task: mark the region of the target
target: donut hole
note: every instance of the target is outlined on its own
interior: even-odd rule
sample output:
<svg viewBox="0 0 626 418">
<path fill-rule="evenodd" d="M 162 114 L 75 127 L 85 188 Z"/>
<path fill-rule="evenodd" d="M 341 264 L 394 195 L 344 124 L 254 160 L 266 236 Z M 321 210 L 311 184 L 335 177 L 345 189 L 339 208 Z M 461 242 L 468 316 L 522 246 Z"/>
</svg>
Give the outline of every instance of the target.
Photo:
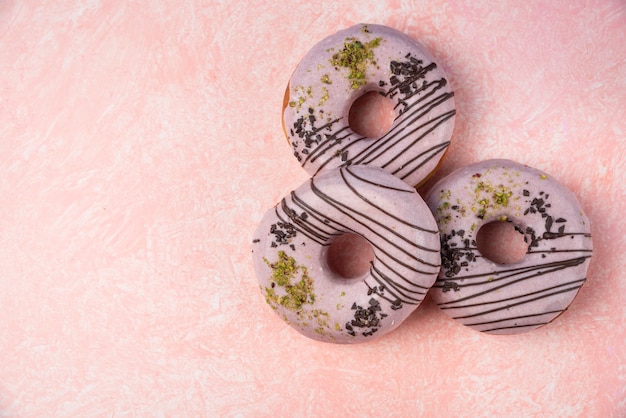
<svg viewBox="0 0 626 418">
<path fill-rule="evenodd" d="M 350 279 L 362 276 L 369 271 L 370 263 L 375 259 L 373 247 L 366 239 L 359 235 L 352 233 L 345 233 L 334 240 L 328 249 L 327 256 L 327 261 L 328 265 L 333 272 L 342 278 L 346 279 Z"/>
<path fill-rule="evenodd" d="M 486 258 L 498 264 L 513 264 L 521 261 L 525 256 L 528 250 L 528 243 L 525 242 L 525 235 L 516 229 L 513 223 L 504 221 L 493 221 L 482 226 L 479 230 L 476 237 L 476 244 L 479 252 Z"/>
<path fill-rule="evenodd" d="M 396 115 L 394 109 L 393 102 L 376 91 L 370 91 L 357 98 L 349 110 L 349 125 L 352 130 L 358 134 L 368 138 L 377 138 L 385 134 L 390 130 Z"/>
</svg>

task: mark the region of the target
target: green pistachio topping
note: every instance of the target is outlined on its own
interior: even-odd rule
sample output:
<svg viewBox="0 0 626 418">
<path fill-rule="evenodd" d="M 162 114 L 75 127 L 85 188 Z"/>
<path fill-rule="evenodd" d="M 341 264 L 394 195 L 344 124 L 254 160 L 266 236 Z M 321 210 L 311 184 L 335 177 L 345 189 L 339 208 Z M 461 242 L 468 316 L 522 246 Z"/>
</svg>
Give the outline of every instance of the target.
<svg viewBox="0 0 626 418">
<path fill-rule="evenodd" d="M 323 86 L 322 90 L 323 94 L 318 105 L 318 106 L 322 106 L 328 99 L 329 97 L 329 93 L 327 88 Z"/>
<path fill-rule="evenodd" d="M 472 184 L 467 186 L 465 189 L 468 193 L 468 199 L 465 201 L 458 200 L 455 202 L 451 200 L 451 190 L 441 190 L 439 194 L 441 202 L 436 209 L 435 215 L 439 223 L 447 224 L 454 218 L 464 217 L 471 214 L 481 219 L 487 218 L 495 215 L 498 216 L 498 220 L 505 221 L 509 218 L 505 215 L 500 214 L 511 206 L 515 211 L 519 212 L 520 208 L 519 204 L 515 204 L 521 197 L 513 194 L 513 189 L 520 187 L 515 178 L 519 176 L 518 171 L 511 172 L 506 170 L 501 173 L 503 177 L 502 182 L 494 183 L 488 175 L 489 169 L 483 173 L 477 173 L 472 176 Z M 477 224 L 472 224 L 471 233 L 475 230 Z"/>
<path fill-rule="evenodd" d="M 332 56 L 330 63 L 337 69 L 341 67 L 349 69 L 348 79 L 351 81 L 351 88 L 357 89 L 366 83 L 366 69 L 369 64 L 376 65 L 374 54 L 373 50 L 380 45 L 382 38 L 376 38 L 368 42 L 364 43 L 354 37 L 350 37 L 345 40 L 343 49 Z"/>
<path fill-rule="evenodd" d="M 315 304 L 314 283 L 305 266 L 298 265 L 296 260 L 282 251 L 278 251 L 278 260 L 272 263 L 265 259 L 266 264 L 273 270 L 270 279 L 270 286 L 264 287 L 266 302 L 275 310 L 280 308 L 294 312 L 297 316 L 294 324 L 303 327 L 314 326 L 314 331 L 321 335 L 328 335 L 331 328 L 329 321 L 329 314 L 321 309 L 311 309 L 306 306 Z M 283 314 L 283 319 L 289 323 L 287 316 Z"/>
<path fill-rule="evenodd" d="M 305 102 L 310 98 L 313 98 L 313 90 L 311 86 L 306 87 L 302 86 L 295 86 L 293 89 L 293 94 L 298 97 L 297 100 L 292 100 L 287 104 L 291 107 L 294 107 L 300 110 Z"/>
<path fill-rule="evenodd" d="M 313 281 L 307 273 L 306 267 L 297 265 L 295 259 L 287 255 L 283 250 L 278 253 L 279 258 L 276 262 L 267 264 L 272 268 L 271 287 L 266 287 L 266 301 L 275 308 L 278 305 L 282 306 L 289 310 L 296 311 L 302 308 L 303 304 L 313 304 L 315 301 L 315 296 L 313 292 Z M 285 294 L 279 295 L 276 291 L 277 286 L 283 289 Z"/>
</svg>

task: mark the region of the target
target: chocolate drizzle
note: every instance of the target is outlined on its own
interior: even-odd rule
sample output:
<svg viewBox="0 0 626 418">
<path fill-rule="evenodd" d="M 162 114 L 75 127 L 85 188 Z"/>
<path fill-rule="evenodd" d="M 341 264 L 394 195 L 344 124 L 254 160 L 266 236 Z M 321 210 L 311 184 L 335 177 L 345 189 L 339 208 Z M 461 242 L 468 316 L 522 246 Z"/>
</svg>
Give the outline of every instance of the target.
<svg viewBox="0 0 626 418">
<path fill-rule="evenodd" d="M 435 63 L 426 64 L 409 53 L 402 60 L 393 60 L 389 62 L 390 77 L 386 80 L 379 80 L 380 94 L 393 101 L 397 116 L 390 131 L 373 141 L 350 130 L 346 118 L 327 119 L 325 123 L 320 123 L 313 108 L 303 109 L 302 114 L 296 118 L 289 131 L 294 154 L 305 169 L 314 175 L 327 168 L 363 164 L 378 166 L 404 180 L 410 179 L 419 170 L 435 158 L 440 158 L 450 144 L 449 140 L 444 140 L 434 145 L 423 140 L 452 122 L 456 112 L 446 104 L 455 96 L 450 90 L 446 79 L 429 77 L 438 67 Z"/>
<path fill-rule="evenodd" d="M 315 156 L 319 151 L 325 147 L 332 147 L 336 145 L 340 145 L 344 139 L 348 137 L 347 132 L 349 128 L 345 127 L 333 132 L 333 126 L 342 119 L 340 118 L 335 119 L 316 127 L 317 120 L 313 113 L 313 109 L 309 108 L 308 114 L 300 117 L 295 121 L 293 127 L 290 132 L 292 138 L 291 142 L 294 151 L 294 155 L 304 166 L 310 159 L 313 163 L 317 157 Z M 303 147 L 299 147 L 299 141 L 292 139 L 297 136 L 303 143 Z M 300 148 L 302 148 L 301 152 L 296 151 Z"/>
<path fill-rule="evenodd" d="M 293 236 L 301 234 L 322 246 L 329 246 L 335 237 L 348 232 L 362 234 L 374 248 L 375 260 L 370 266 L 369 274 L 364 281 L 366 287 L 365 291 L 378 303 L 383 300 L 389 302 L 389 308 L 393 310 L 401 309 L 403 304 L 419 304 L 429 288 L 407 278 L 416 274 L 436 275 L 440 267 L 439 263 L 430 260 L 438 260 L 439 248 L 426 246 L 411 238 L 416 231 L 429 235 L 438 235 L 437 230 L 417 224 L 399 216 L 397 212 L 387 204 L 385 207 L 367 198 L 365 190 L 375 185 L 388 192 L 399 194 L 398 199 L 405 199 L 407 193 L 415 193 L 414 189 L 404 185 L 391 176 L 394 182 L 387 184 L 375 183 L 361 167 L 355 168 L 346 167 L 339 170 L 338 177 L 342 184 L 341 188 L 336 187 L 328 188 L 316 177 L 310 179 L 310 192 L 306 193 L 295 191 L 284 198 L 276 208 L 275 213 L 281 224 L 293 226 Z M 363 316 L 349 325 L 353 328 L 368 328 L 367 332 L 376 332 L 373 319 L 363 322 Z M 379 304 L 370 304 L 369 309 L 378 309 Z M 276 230 L 272 229 L 270 233 L 275 234 Z M 355 197 L 359 203 L 353 203 Z M 361 327 L 365 323 L 370 325 Z"/>
<path fill-rule="evenodd" d="M 489 218 L 484 218 L 485 212 L 468 208 L 465 201 L 455 206 L 438 203 L 442 214 L 439 218 L 440 226 L 444 225 L 441 235 L 442 257 L 442 270 L 433 288 L 449 296 L 437 299 L 438 306 L 466 325 L 474 327 L 484 332 L 508 333 L 519 328 L 535 328 L 549 322 L 566 308 L 564 301 L 573 298 L 585 281 L 584 270 L 577 269 L 591 258 L 590 232 L 573 229 L 568 219 L 558 207 L 554 207 L 549 193 L 542 191 L 534 192 L 521 188 L 502 196 L 506 198 L 502 208 L 492 208 Z M 495 265 L 491 263 L 479 262 L 483 257 L 476 247 L 474 225 L 470 234 L 463 230 L 448 229 L 444 227 L 455 218 L 455 226 L 465 223 L 464 218 L 471 222 L 473 216 L 482 224 L 495 219 L 513 222 L 517 231 L 523 234 L 528 247 L 524 262 L 508 265 Z M 471 181 L 477 182 L 489 177 L 495 186 L 499 182 L 488 172 L 474 174 Z M 454 192 L 442 192 L 440 200 L 454 200 Z M 578 237 L 579 248 L 569 248 L 571 239 Z M 464 190 L 474 190 L 473 183 Z M 517 178 L 509 172 L 510 176 L 503 179 Z M 443 183 L 439 190 L 446 190 Z M 500 196 L 494 193 L 493 199 Z"/>
</svg>

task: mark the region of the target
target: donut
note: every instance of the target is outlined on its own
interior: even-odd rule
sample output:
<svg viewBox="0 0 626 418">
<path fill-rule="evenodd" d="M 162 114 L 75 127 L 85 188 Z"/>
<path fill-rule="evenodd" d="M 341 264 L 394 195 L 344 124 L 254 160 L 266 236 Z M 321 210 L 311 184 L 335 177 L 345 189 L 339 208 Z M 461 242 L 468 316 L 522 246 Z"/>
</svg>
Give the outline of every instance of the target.
<svg viewBox="0 0 626 418">
<path fill-rule="evenodd" d="M 281 199 L 279 203 L 265 214 L 255 232 L 252 246 L 254 267 L 261 291 L 270 307 L 288 324 L 307 337 L 321 341 L 340 343 L 354 343 L 375 339 L 395 329 L 417 308 L 434 282 L 440 269 L 440 246 L 438 230 L 432 213 L 414 189 L 381 168 L 368 166 L 348 166 L 325 171 L 310 179 Z M 347 233 L 363 236 L 373 248 L 374 258 L 367 271 L 358 277 L 346 278 L 339 275 L 331 268 L 327 260 L 328 250 L 333 241 Z"/>
<path fill-rule="evenodd" d="M 465 325 L 482 332 L 493 334 L 516 334 L 532 330 L 549 323 L 567 309 L 586 279 L 586 274 L 592 254 L 592 243 L 589 222 L 574 194 L 548 174 L 533 168 L 508 160 L 489 160 L 461 168 L 435 183 L 424 198 L 435 216 L 441 236 L 442 269 L 430 293 L 432 298 L 445 313 Z M 481 227 L 495 221 L 511 222 L 528 244 L 527 250 L 521 261 L 508 264 L 498 264 L 483 256 L 477 247 L 476 238 Z"/>
<path fill-rule="evenodd" d="M 317 44 L 305 55 L 290 78 L 283 103 L 283 128 L 295 156 L 306 171 L 313 176 L 322 170 L 351 165 L 372 165 L 380 167 L 413 186 L 423 182 L 436 168 L 449 145 L 454 125 L 455 111 L 454 95 L 444 74 L 427 51 L 406 34 L 385 26 L 370 24 L 359 24 L 331 35 Z M 368 138 L 354 132 L 349 125 L 349 112 L 352 104 L 360 97 L 373 91 L 391 100 L 396 115 L 390 130 L 379 138 Z"/>
</svg>

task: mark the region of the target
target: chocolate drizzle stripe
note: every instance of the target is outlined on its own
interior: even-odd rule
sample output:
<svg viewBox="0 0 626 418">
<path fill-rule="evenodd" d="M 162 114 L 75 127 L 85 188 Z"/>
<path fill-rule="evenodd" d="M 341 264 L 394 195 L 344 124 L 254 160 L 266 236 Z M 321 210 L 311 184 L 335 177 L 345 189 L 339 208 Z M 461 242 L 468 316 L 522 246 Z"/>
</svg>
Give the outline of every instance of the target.
<svg viewBox="0 0 626 418">
<path fill-rule="evenodd" d="M 351 148 L 357 146 L 362 141 L 372 141 L 373 139 L 361 136 L 355 138 L 350 138 L 348 143 L 337 151 L 335 152 L 340 155 L 346 152 L 350 151 Z M 332 163 L 334 159 L 332 157 L 327 159 L 322 163 L 319 166 L 315 174 L 316 175 L 322 171 L 328 164 Z M 341 166 L 343 167 L 348 166 L 353 164 L 352 158 L 348 158 L 348 160 Z"/>
<path fill-rule="evenodd" d="M 521 305 L 534 302 L 543 299 L 569 292 L 573 291 L 577 292 L 580 288 L 580 286 L 576 286 L 559 291 L 539 296 L 538 297 L 506 305 L 500 307 L 485 311 L 479 312 L 472 314 L 461 316 L 453 316 L 452 319 L 463 319 L 481 316 L 505 310 Z"/>
<path fill-rule="evenodd" d="M 310 238 L 319 245 L 326 246 L 330 245 L 329 239 L 340 236 L 347 232 L 353 232 L 343 225 L 339 224 L 335 227 L 324 222 L 323 219 L 327 219 L 331 222 L 336 223 L 302 200 L 293 191 L 291 195 L 293 203 L 307 211 L 308 216 L 306 221 L 307 225 L 307 231 L 311 231 L 312 234 L 318 237 L 323 237 L 321 242 L 307 235 Z M 321 224 L 319 225 L 314 225 L 310 220 L 312 217 Z M 320 225 L 322 225 L 332 229 L 331 233 L 324 230 Z M 313 234 L 315 230 L 323 232 L 317 232 Z M 300 224 L 298 225 L 302 226 L 304 225 Z"/>
<path fill-rule="evenodd" d="M 347 166 L 346 169 L 352 176 L 361 181 L 375 186 L 383 188 L 400 192 L 413 193 L 416 191 L 412 188 L 408 189 L 402 189 L 374 182 L 368 179 L 361 177 L 357 175 L 351 170 Z M 438 233 L 438 231 L 431 231 L 434 233 Z"/>
<path fill-rule="evenodd" d="M 394 108 L 401 104 L 401 105 L 405 106 L 396 118 L 396 121 L 398 119 L 408 111 L 415 107 L 420 105 L 432 96 L 439 90 L 447 86 L 447 79 L 443 78 L 427 83 L 423 84 L 422 88 L 416 91 L 416 93 L 420 93 L 424 91 L 428 92 L 422 95 L 416 100 L 409 104 L 407 104 L 407 100 L 402 99 L 398 101 L 398 103 Z M 440 104 L 455 96 L 453 91 L 450 92 L 444 93 L 434 97 L 431 101 L 427 102 L 422 106 L 417 109 L 417 111 L 424 109 L 424 107 L 436 102 Z M 410 98 L 415 94 L 413 94 L 406 97 Z M 427 91 L 431 86 L 433 90 Z M 389 94 L 385 95 L 389 97 Z"/>
<path fill-rule="evenodd" d="M 591 253 L 594 251 L 591 249 L 566 249 L 562 250 L 558 249 L 552 249 L 548 250 L 544 250 L 528 251 L 526 253 L 527 255 L 538 254 L 545 254 L 568 253 Z M 452 247 L 449 251 L 452 255 L 456 252 L 474 251 L 473 256 L 476 259 L 483 258 L 485 257 L 476 251 L 479 250 L 475 247 Z M 452 280 L 456 280 L 458 278 L 467 278 L 471 276 L 457 276 L 452 278 Z M 443 280 L 451 280 L 451 278 L 440 279 Z M 539 242 L 540 238 L 536 241 Z"/>
<path fill-rule="evenodd" d="M 547 311 L 539 313 L 524 315 L 510 317 L 499 319 L 486 321 L 476 322 L 467 322 L 463 325 L 471 326 L 491 325 L 504 322 L 530 318 L 556 314 L 563 312 L 562 310 L 553 310 L 551 311 Z M 492 330 L 499 329 L 500 328 L 496 328 Z M 504 328 L 509 328 L 508 326 Z"/>
<path fill-rule="evenodd" d="M 542 239 L 547 240 L 557 239 L 559 238 L 571 236 L 583 236 L 589 238 L 591 238 L 591 234 L 589 233 L 566 232 L 560 233 L 548 232 L 544 232 Z"/>
<path fill-rule="evenodd" d="M 511 308 L 512 307 L 536 301 L 545 298 L 557 295 L 579 289 L 585 281 L 585 278 L 561 284 L 537 291 L 518 296 L 506 298 L 499 300 L 480 303 L 455 306 L 440 307 L 443 309 L 458 309 L 470 307 L 475 307 L 496 304 L 536 295 L 538 296 L 528 299 L 494 308 L 489 310 L 462 316 L 456 316 L 452 318 L 458 319 L 474 317 Z M 571 284 L 576 284 L 575 286 L 567 287 L 563 289 L 558 289 Z M 552 290 L 556 290 L 555 292 L 545 293 Z"/>
<path fill-rule="evenodd" d="M 338 236 L 347 231 L 345 226 L 339 223 L 328 217 L 323 213 L 307 203 L 298 196 L 296 194 L 293 190 L 290 195 L 292 201 L 296 206 L 305 211 L 313 218 L 315 219 L 321 224 L 333 229 L 336 232 L 324 232 L 328 236 Z M 323 231 L 324 231 L 322 227 L 315 227 Z M 332 226 L 333 223 L 337 226 Z"/>
<path fill-rule="evenodd" d="M 317 220 L 322 225 L 332 228 L 336 232 L 328 233 L 329 238 L 332 236 L 340 236 L 347 232 L 355 233 L 352 229 L 345 225 L 332 219 L 332 217 L 318 210 L 311 205 L 310 205 L 295 194 L 295 192 L 292 192 L 292 199 L 295 204 L 302 209 L 306 210 L 309 216 Z M 311 225 L 311 228 L 322 228 L 319 226 Z M 323 245 L 330 245 L 328 242 Z"/>
<path fill-rule="evenodd" d="M 451 302 L 441 303 L 440 305 L 442 309 L 452 309 L 469 307 L 485 305 L 498 303 L 509 300 L 517 299 L 557 288 L 563 286 L 579 282 L 580 280 L 575 280 L 570 282 L 562 283 L 557 285 L 521 295 L 503 299 L 486 301 L 474 304 L 458 305 L 458 303 L 473 299 L 480 296 L 494 292 L 500 289 L 517 283 L 524 280 L 538 277 L 540 274 L 536 274 L 494 288 L 463 298 Z M 556 271 L 556 269 L 552 271 L 550 272 Z M 583 278 L 582 282 L 584 282 Z"/>
<path fill-rule="evenodd" d="M 400 110 L 398 116 L 394 119 L 397 121 L 408 111 L 415 107 L 420 105 L 437 93 L 437 91 L 447 86 L 447 81 L 445 78 L 441 78 L 428 83 L 422 84 L 421 88 L 415 90 L 414 94 L 407 95 L 405 98 L 400 98 L 394 108 L 395 109 L 401 105 L 405 107 Z M 426 103 L 417 109 L 418 110 L 424 109 L 424 107 L 434 102 L 438 101 L 442 102 L 454 96 L 453 92 L 447 92 L 434 97 L 431 101 Z M 395 91 L 392 87 L 387 93 L 383 93 L 383 96 L 388 97 L 395 97 Z M 418 93 L 422 93 L 427 92 L 419 96 L 416 100 L 409 104 L 408 105 L 406 99 L 410 99 Z"/>
<path fill-rule="evenodd" d="M 419 305 L 424 298 L 424 296 L 418 297 L 412 297 L 404 295 L 400 292 L 398 292 L 398 289 L 394 287 L 388 287 L 389 282 L 384 280 L 384 278 L 378 277 L 374 274 L 370 273 L 370 277 L 374 280 L 380 285 L 385 286 L 385 292 L 386 292 L 393 297 L 388 299 L 391 303 L 405 303 L 411 305 Z"/>
<path fill-rule="evenodd" d="M 369 224 L 373 224 L 377 225 L 390 234 L 395 236 L 417 247 L 417 245 L 412 243 L 403 236 L 383 223 L 360 211 L 358 211 L 322 192 L 315 184 L 315 176 L 310 181 L 312 191 L 320 198 L 340 212 L 364 227 L 380 238 L 385 242 L 402 252 L 416 261 L 427 266 L 439 268 L 441 265 L 431 263 L 420 259 L 403 247 L 391 241 L 386 235 L 375 231 Z M 437 253 L 440 251 L 432 248 L 419 248 L 425 251 Z M 360 221 L 355 215 L 365 219 L 367 222 Z"/>
<path fill-rule="evenodd" d="M 354 156 L 353 160 L 355 164 L 363 164 L 370 163 L 378 158 L 395 146 L 401 143 L 407 138 L 415 134 L 418 130 L 426 127 L 431 124 L 434 120 L 438 120 L 441 115 L 437 115 L 431 119 L 407 132 L 404 131 L 429 114 L 437 107 L 453 96 L 452 95 L 442 94 L 413 112 L 418 114 L 413 117 L 411 113 L 407 118 L 412 118 L 409 120 L 403 120 L 400 124 L 396 125 L 386 134 L 376 141 L 371 145 Z M 454 115 L 454 110 L 441 114 L 446 115 L 451 114 L 442 121 L 442 123 Z M 418 139 L 410 144 L 413 146 L 425 135 L 421 135 Z M 441 126 L 440 122 L 436 127 Z M 402 115 L 407 115 L 407 111 Z"/>
<path fill-rule="evenodd" d="M 446 86 L 447 82 L 444 78 L 424 84 L 412 93 L 403 98 L 398 98 L 394 107 L 404 106 L 403 111 L 396 117 L 393 127 L 383 136 L 374 140 L 362 136 L 350 131 L 348 135 L 339 137 L 340 133 L 350 129 L 347 124 L 336 131 L 332 131 L 333 124 L 345 118 L 339 118 L 325 124 L 318 128 L 313 127 L 304 134 L 307 138 L 322 136 L 326 138 L 318 142 L 312 141 L 306 147 L 309 151 L 301 161 L 302 167 L 314 163 L 318 164 L 316 174 L 341 155 L 345 160 L 341 166 L 347 166 L 353 164 L 371 164 L 376 160 L 382 158 L 393 148 L 405 141 L 409 137 L 430 124 L 437 122 L 434 127 L 414 141 L 402 151 L 394 152 L 389 161 L 374 163 L 379 166 L 388 165 L 400 158 L 403 153 L 409 152 L 423 137 L 437 128 L 455 115 L 455 109 L 435 116 L 423 124 L 407 133 L 406 129 L 432 113 L 437 107 L 454 97 L 453 91 L 434 96 L 438 90 Z M 421 153 L 419 157 L 415 157 L 408 162 L 411 163 L 424 156 L 428 157 L 426 161 L 418 163 L 401 177 L 406 178 L 448 147 L 450 141 L 446 141 L 441 147 L 434 147 Z M 348 154 L 355 145 L 359 144 L 364 140 L 370 140 L 371 144 L 365 146 L 352 155 Z M 382 95 L 388 97 L 393 97 L 397 92 L 398 85 Z M 328 155 L 323 162 L 315 162 L 324 155 Z M 413 77 L 416 82 L 424 73 L 420 73 Z M 414 96 L 418 96 L 417 100 L 407 104 Z M 425 68 L 429 71 L 435 67 L 430 65 Z M 407 164 L 400 163 L 406 170 Z M 299 139 L 292 139 L 292 143 Z"/>
<path fill-rule="evenodd" d="M 393 282 L 398 288 L 405 290 L 410 293 L 416 293 L 421 295 L 425 295 L 429 288 L 428 286 L 422 286 L 410 282 L 403 277 L 399 277 L 402 281 L 416 288 L 417 289 L 410 289 L 392 280 L 389 276 L 385 274 L 373 264 L 369 268 L 377 273 L 379 276 L 383 278 L 387 281 Z M 380 263 L 383 264 L 385 263 Z"/>
<path fill-rule="evenodd" d="M 385 277 L 381 277 L 377 276 L 374 272 L 370 270 L 370 277 L 376 281 L 380 285 L 384 286 L 386 292 L 390 294 L 396 298 L 390 301 L 398 301 L 402 303 L 413 304 L 419 304 L 423 299 L 423 295 L 420 297 L 403 297 L 402 292 L 399 292 L 396 287 L 389 287 L 389 283 L 395 283 L 389 280 Z"/>
<path fill-rule="evenodd" d="M 320 148 L 320 145 L 324 145 L 328 142 L 336 141 L 336 135 L 344 131 L 349 130 L 349 126 L 346 126 L 334 133 L 332 133 L 332 125 L 338 122 L 343 118 L 337 118 L 330 121 L 319 127 L 312 127 L 312 129 L 307 131 L 309 137 L 317 136 L 317 135 L 321 136 L 320 132 L 327 130 L 331 134 L 322 134 L 327 138 L 320 143 L 317 143 L 314 149 Z M 315 151 L 308 154 L 304 162 L 303 160 L 302 166 L 304 166 L 309 158 L 311 158 L 311 155 L 315 153 Z M 292 136 L 291 142 L 303 140 L 302 136 L 295 140 Z"/>
<path fill-rule="evenodd" d="M 521 277 L 515 280 L 505 282 L 505 283 L 498 286 L 492 287 L 488 290 L 463 298 L 454 300 L 454 303 L 456 303 L 489 293 L 515 284 L 519 282 L 531 279 L 558 271 L 571 267 L 578 264 L 556 264 L 556 266 L 550 269 L 543 271 L 543 267 L 535 268 L 524 271 L 524 273 L 536 271 L 536 273 Z M 495 279 L 480 282 L 476 282 L 465 284 L 457 284 L 459 288 L 464 288 L 483 285 L 494 284 L 519 275 L 523 273 L 515 273 L 503 277 L 493 278 Z"/>
<path fill-rule="evenodd" d="M 336 234 L 330 233 L 326 233 L 323 231 L 317 231 L 305 224 L 305 222 L 296 215 L 293 210 L 288 207 L 285 199 L 281 199 L 281 209 L 293 223 L 293 224 L 297 231 L 303 234 L 318 244 L 323 245 L 325 241 L 328 241 L 331 236 Z M 276 215 L 281 221 L 285 222 L 285 221 L 276 210 Z"/>
<path fill-rule="evenodd" d="M 406 268 L 407 269 L 417 273 L 428 275 L 433 274 L 437 274 L 438 270 L 433 272 L 434 271 L 430 271 L 422 270 L 418 268 L 408 264 L 389 254 L 389 252 L 384 250 L 379 246 L 372 242 L 368 240 L 368 241 L 374 248 L 379 250 L 382 254 L 386 256 L 397 264 Z M 388 264 L 383 261 L 381 257 L 377 257 L 377 261 L 386 267 L 390 270 L 399 275 L 400 274 L 396 271 Z"/>
<path fill-rule="evenodd" d="M 484 273 L 461 276 L 456 276 L 452 278 L 439 278 L 438 281 L 455 281 L 463 279 L 473 279 L 499 275 L 503 273 L 515 273 L 506 277 L 511 277 L 517 274 L 522 274 L 530 271 L 553 267 L 562 265 L 566 265 L 568 267 L 572 267 L 583 263 L 587 259 L 592 256 L 587 255 L 570 259 L 534 265 L 530 266 L 505 269 L 494 271 L 489 271 Z"/>
<path fill-rule="evenodd" d="M 427 289 L 426 287 L 420 286 L 408 280 L 401 275 L 391 266 L 380 257 L 376 257 L 376 263 L 380 264 L 395 274 L 404 282 L 421 288 Z M 433 272 L 427 271 L 423 271 L 412 266 L 408 265 L 397 259 L 389 256 L 387 253 L 383 253 L 389 257 L 389 259 L 402 266 L 414 272 L 427 275 L 433 274 Z"/>
<path fill-rule="evenodd" d="M 349 182 L 344 173 L 344 171 L 356 178 L 359 179 L 358 177 L 354 176 L 352 172 L 347 168 L 340 171 L 342 178 L 350 190 L 361 199 L 369 205 L 373 207 L 377 210 L 394 219 L 410 227 L 410 228 L 430 233 L 438 233 L 438 231 L 433 231 L 414 224 L 410 223 L 404 219 L 399 218 L 399 217 L 376 205 L 356 190 Z M 426 251 L 432 251 L 432 249 L 418 245 L 414 242 L 410 240 L 403 236 L 397 235 L 409 244 L 416 247 Z M 436 249 L 434 252 L 438 252 Z M 374 183 L 368 182 L 370 184 Z M 378 184 L 375 185 L 379 186 Z"/>
<path fill-rule="evenodd" d="M 417 161 L 418 165 L 411 169 L 405 174 L 401 176 L 402 181 L 410 175 L 422 167 L 432 159 L 438 155 L 446 150 L 450 143 L 449 141 L 443 143 L 435 145 L 423 153 L 418 157 L 412 159 L 407 162 L 402 168 L 395 171 L 394 173 L 401 171 L 406 168 L 408 164 Z M 435 151 L 426 158 L 418 159 L 425 154 L 430 151 Z"/>
<path fill-rule="evenodd" d="M 417 161 L 418 165 L 415 169 L 411 169 L 410 172 L 414 171 L 433 158 L 433 157 L 442 152 L 447 148 L 450 143 L 451 142 L 448 141 L 436 144 L 420 153 L 411 159 L 404 162 L 399 168 L 391 173 L 399 177 L 398 173 L 406 168 L 411 163 Z M 438 122 L 420 135 L 410 144 L 401 150 L 394 152 L 392 158 L 381 164 L 381 168 L 387 168 L 390 164 L 394 162 L 404 154 L 408 152 L 421 140 L 448 120 L 454 113 L 452 114 Z M 416 128 L 416 130 L 408 133 L 406 137 L 411 135 L 418 130 L 427 125 L 426 124 Z M 362 164 L 371 164 L 373 160 L 364 162 Z M 431 122 L 436 120 L 435 118 L 427 123 Z M 421 158 L 425 161 L 419 161 Z M 427 158 L 423 158 L 427 154 Z M 404 175 L 403 178 L 407 176 L 408 175 Z M 374 157 L 378 158 L 379 156 Z"/>
<path fill-rule="evenodd" d="M 525 254 L 537 254 L 548 253 L 546 254 L 555 253 L 561 253 L 580 252 L 584 252 L 591 253 L 594 251 L 591 249 L 554 249 L 550 250 L 545 250 L 529 251 Z"/>
<path fill-rule="evenodd" d="M 295 225 L 293 225 L 297 232 L 302 234 L 306 236 L 313 241 L 320 245 L 324 245 L 324 241 L 326 241 L 330 238 L 327 237 L 325 238 L 321 241 L 315 236 L 309 235 L 306 230 L 304 230 Z M 277 207 L 275 207 L 275 215 L 277 219 L 284 223 L 288 222 L 279 212 Z"/>
<path fill-rule="evenodd" d="M 428 109 L 428 112 L 423 113 L 405 125 L 396 133 L 401 136 L 394 141 L 388 141 L 381 143 L 372 151 L 355 162 L 361 164 L 369 164 L 382 156 L 394 147 L 402 143 L 409 138 L 415 137 L 412 142 L 404 147 L 404 149 L 394 152 L 392 158 L 382 165 L 386 166 L 402 156 L 402 153 L 408 152 L 412 148 L 427 135 L 435 130 L 449 119 L 455 115 L 455 110 L 448 111 L 432 118 L 408 131 L 407 130 L 422 117 L 427 115 L 432 109 Z M 416 136 L 417 132 L 428 127 L 428 129 L 420 135 Z M 395 134 L 392 138 L 395 138 Z"/>
<path fill-rule="evenodd" d="M 492 332 L 500 330 L 510 329 L 523 328 L 532 327 L 536 328 L 547 324 L 551 321 L 545 321 L 547 322 L 542 322 L 527 324 L 522 324 L 503 327 L 498 327 L 481 330 L 483 332 Z"/>
<path fill-rule="evenodd" d="M 335 146 L 342 143 L 344 139 L 350 138 L 355 136 L 355 133 L 349 130 L 349 126 L 345 126 L 339 130 L 329 135 L 325 135 L 326 139 L 322 141 L 315 147 L 314 151 L 308 154 L 304 161 L 303 166 L 310 160 L 311 163 L 315 162 L 317 159 Z M 341 137 L 338 137 L 339 134 L 348 130 L 347 134 Z M 365 139 L 364 138 L 353 138 L 350 140 L 359 139 Z"/>
</svg>

